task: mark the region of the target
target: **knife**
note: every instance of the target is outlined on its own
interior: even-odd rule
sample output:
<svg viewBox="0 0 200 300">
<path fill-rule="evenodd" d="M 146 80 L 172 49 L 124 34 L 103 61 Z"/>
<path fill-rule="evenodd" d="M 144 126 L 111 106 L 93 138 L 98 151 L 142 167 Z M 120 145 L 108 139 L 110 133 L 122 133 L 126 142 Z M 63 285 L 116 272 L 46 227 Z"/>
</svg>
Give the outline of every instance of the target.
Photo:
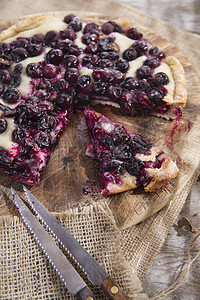
<svg viewBox="0 0 200 300">
<path fill-rule="evenodd" d="M 68 231 L 66 228 L 61 225 L 58 221 L 27 189 L 23 186 L 24 191 L 28 202 L 34 212 L 39 218 L 46 227 L 54 236 L 66 251 L 73 260 L 79 267 L 87 276 L 90 282 L 95 286 L 100 286 L 105 293 L 110 299 L 117 300 L 126 300 L 130 299 L 117 284 L 109 275 L 76 240 Z"/>
<path fill-rule="evenodd" d="M 76 295 L 76 298 L 80 300 L 91 300 L 95 299 L 94 295 L 80 276 L 59 248 L 51 237 L 34 216 L 18 195 L 16 193 L 12 187 L 11 190 L 14 202 L 26 226 L 29 230 L 53 267 L 56 271 L 70 293 Z"/>
</svg>

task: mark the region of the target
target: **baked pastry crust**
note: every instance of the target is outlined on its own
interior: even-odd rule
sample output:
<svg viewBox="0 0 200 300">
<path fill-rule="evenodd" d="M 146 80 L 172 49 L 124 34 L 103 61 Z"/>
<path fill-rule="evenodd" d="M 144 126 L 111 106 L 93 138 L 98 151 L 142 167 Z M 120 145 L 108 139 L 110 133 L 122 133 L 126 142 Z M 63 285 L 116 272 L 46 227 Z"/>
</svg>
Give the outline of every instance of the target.
<svg viewBox="0 0 200 300">
<path fill-rule="evenodd" d="M 174 89 L 170 90 L 168 88 L 168 94 L 162 99 L 169 105 L 171 105 L 175 107 L 183 107 L 186 105 L 187 99 L 187 91 L 186 84 L 185 75 L 183 67 L 179 61 L 178 59 L 173 56 L 167 56 L 165 60 L 166 63 L 170 68 L 174 81 Z"/>
</svg>

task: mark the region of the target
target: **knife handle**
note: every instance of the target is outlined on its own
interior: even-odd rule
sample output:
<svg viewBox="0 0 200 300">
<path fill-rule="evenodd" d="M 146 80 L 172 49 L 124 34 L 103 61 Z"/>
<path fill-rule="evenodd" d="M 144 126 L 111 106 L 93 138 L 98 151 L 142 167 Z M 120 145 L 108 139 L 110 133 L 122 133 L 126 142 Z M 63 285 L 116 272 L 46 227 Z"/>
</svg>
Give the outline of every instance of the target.
<svg viewBox="0 0 200 300">
<path fill-rule="evenodd" d="M 91 300 L 95 299 L 94 300 L 96 299 L 90 289 L 86 286 L 87 287 L 85 287 L 79 291 L 76 295 L 77 300 Z"/>
<path fill-rule="evenodd" d="M 112 278 L 109 277 L 105 279 L 101 285 L 101 287 L 105 293 L 109 296 L 110 299 L 117 300 L 128 300 L 130 299 L 122 290 L 115 282 Z"/>
</svg>

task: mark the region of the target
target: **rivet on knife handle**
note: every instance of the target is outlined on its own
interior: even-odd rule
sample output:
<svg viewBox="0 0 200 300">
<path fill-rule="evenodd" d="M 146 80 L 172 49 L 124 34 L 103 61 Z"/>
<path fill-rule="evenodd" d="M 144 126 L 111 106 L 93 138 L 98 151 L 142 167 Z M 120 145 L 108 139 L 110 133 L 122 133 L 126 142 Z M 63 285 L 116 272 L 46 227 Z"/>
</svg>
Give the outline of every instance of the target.
<svg viewBox="0 0 200 300">
<path fill-rule="evenodd" d="M 109 297 L 110 299 L 117 300 L 128 300 L 130 299 L 122 290 L 110 277 L 107 277 L 103 282 L 101 286 L 104 291 Z"/>
<path fill-rule="evenodd" d="M 93 300 L 95 299 L 93 294 L 91 292 L 89 288 L 87 287 L 84 288 L 77 293 L 76 296 L 77 300 Z"/>
</svg>

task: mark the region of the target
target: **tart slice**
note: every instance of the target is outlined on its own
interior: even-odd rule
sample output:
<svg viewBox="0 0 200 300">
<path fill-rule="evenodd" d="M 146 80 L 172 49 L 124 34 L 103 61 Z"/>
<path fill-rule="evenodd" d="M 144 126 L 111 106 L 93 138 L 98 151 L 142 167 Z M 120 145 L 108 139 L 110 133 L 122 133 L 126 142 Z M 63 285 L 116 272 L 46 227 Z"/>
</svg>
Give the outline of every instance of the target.
<svg viewBox="0 0 200 300">
<path fill-rule="evenodd" d="M 108 195 L 117 193 L 143 186 L 145 191 L 154 192 L 164 185 L 171 179 L 176 177 L 178 175 L 179 171 L 175 163 L 161 150 L 152 144 L 145 138 L 124 128 L 121 124 L 115 123 L 103 115 L 92 110 L 88 109 L 84 111 L 86 122 L 89 132 L 90 138 L 90 142 L 87 148 L 86 154 L 94 159 L 97 167 L 99 170 L 99 176 L 102 188 L 102 195 Z"/>
</svg>

